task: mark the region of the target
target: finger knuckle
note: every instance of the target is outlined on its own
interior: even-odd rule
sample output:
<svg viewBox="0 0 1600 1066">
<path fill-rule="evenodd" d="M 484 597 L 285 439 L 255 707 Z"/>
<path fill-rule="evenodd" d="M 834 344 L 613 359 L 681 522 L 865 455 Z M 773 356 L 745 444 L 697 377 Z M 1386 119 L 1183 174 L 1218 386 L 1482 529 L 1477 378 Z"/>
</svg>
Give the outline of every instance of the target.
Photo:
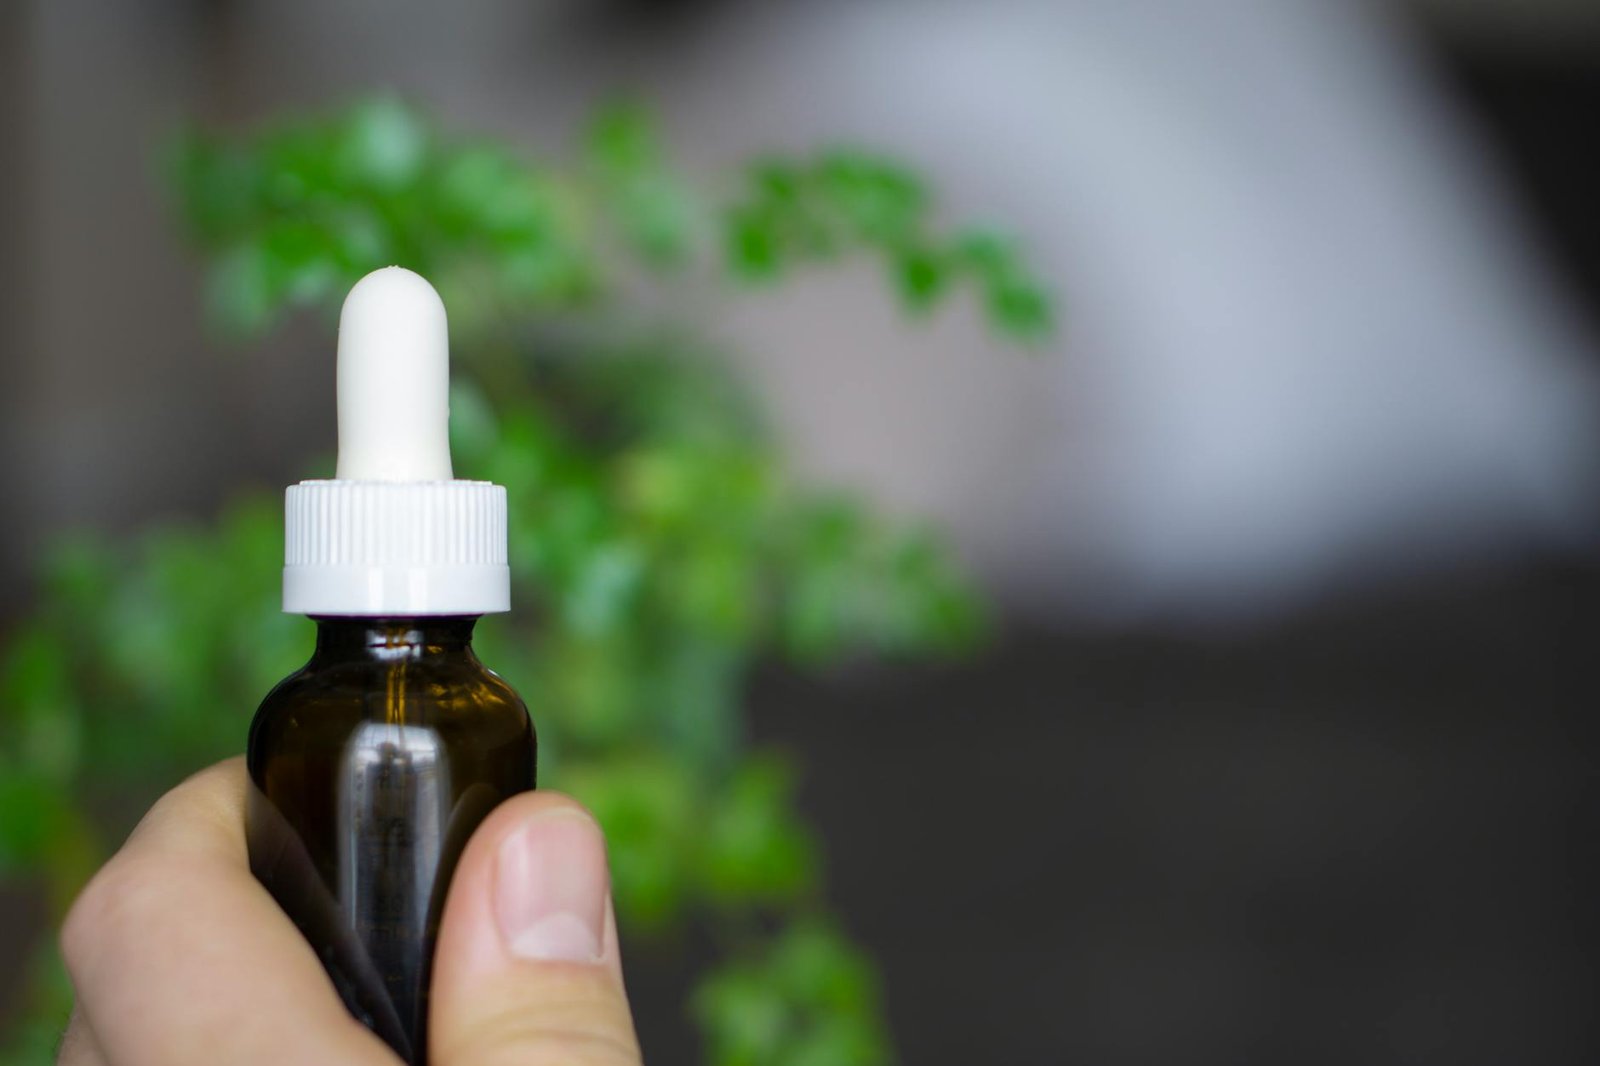
<svg viewBox="0 0 1600 1066">
<path fill-rule="evenodd" d="M 474 1037 L 442 1052 L 437 1059 L 444 1066 L 592 1066 L 640 1066 L 640 1058 L 633 1043 L 609 1032 L 579 1030 L 568 1027 L 553 1029 L 546 1026 L 528 1024 L 508 1027 L 492 1033 Z"/>
<path fill-rule="evenodd" d="M 78 976 L 110 945 L 130 934 L 147 930 L 152 909 L 151 905 L 160 889 L 160 870 L 149 869 L 149 864 L 119 857 L 113 859 L 94 876 L 77 897 L 63 922 L 60 938 L 62 953 L 70 974 Z"/>
<path fill-rule="evenodd" d="M 461 1028 L 453 1041 L 434 1049 L 437 1063 L 447 1066 L 639 1066 L 641 1057 L 626 1008 L 586 997 L 572 1000 L 541 998 L 536 1007 L 528 1004 L 502 1006 Z"/>
</svg>

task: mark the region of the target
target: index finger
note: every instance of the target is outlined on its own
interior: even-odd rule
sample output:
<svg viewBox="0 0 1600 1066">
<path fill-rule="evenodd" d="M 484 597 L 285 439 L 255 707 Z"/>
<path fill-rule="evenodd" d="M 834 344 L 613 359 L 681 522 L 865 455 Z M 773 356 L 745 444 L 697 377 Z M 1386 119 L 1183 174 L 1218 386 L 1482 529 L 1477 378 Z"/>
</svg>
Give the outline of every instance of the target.
<svg viewBox="0 0 1600 1066">
<path fill-rule="evenodd" d="M 368 1066 L 396 1066 L 386 1047 L 348 1014 L 312 949 L 250 872 L 244 833 L 245 768 L 237 757 L 194 775 L 162 798 L 142 820 L 125 845 L 92 880 L 72 907 L 61 933 L 62 948 L 84 1015 L 109 1061 L 117 1066 L 193 1066 L 336 1062 Z"/>
</svg>

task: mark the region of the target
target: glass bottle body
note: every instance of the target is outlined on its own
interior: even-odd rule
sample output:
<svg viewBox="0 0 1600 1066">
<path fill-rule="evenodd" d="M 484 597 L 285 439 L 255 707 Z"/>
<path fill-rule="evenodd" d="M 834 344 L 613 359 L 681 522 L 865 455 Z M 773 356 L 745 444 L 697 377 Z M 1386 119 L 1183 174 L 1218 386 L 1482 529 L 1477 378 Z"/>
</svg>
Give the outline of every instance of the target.
<svg viewBox="0 0 1600 1066">
<path fill-rule="evenodd" d="M 433 946 L 450 877 L 468 837 L 488 813 L 505 797 L 534 787 L 536 742 L 527 710 L 517 695 L 474 657 L 469 643 L 475 618 L 319 618 L 317 649 L 309 663 L 269 692 L 252 722 L 248 750 L 247 829 L 252 870 L 311 943 L 351 1012 L 413 1065 L 426 1060 L 428 996 Z"/>
</svg>

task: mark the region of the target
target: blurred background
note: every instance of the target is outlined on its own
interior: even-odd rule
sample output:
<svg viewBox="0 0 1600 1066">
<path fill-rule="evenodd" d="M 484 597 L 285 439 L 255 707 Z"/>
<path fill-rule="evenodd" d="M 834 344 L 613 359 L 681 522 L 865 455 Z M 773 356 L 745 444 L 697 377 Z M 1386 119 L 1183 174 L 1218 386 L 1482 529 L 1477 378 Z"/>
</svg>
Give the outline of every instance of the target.
<svg viewBox="0 0 1600 1066">
<path fill-rule="evenodd" d="M 602 101 L 623 92 L 650 105 L 679 166 L 696 176 L 761 153 L 861 143 L 912 164 L 937 192 L 940 217 L 994 220 L 1016 233 L 1054 301 L 1056 328 L 1033 352 L 993 339 L 971 302 L 907 319 L 867 265 L 852 262 L 706 301 L 699 325 L 751 385 L 801 481 L 855 490 L 887 515 L 940 528 L 991 604 L 992 637 L 961 659 L 800 670 L 763 658 L 741 698 L 751 739 L 796 756 L 799 806 L 825 844 L 826 897 L 849 935 L 876 960 L 893 1045 L 904 1063 L 1578 1063 L 1595 1061 L 1596 608 L 1600 606 L 1600 205 L 1600 8 L 1583 0 L 1427 0 L 1380 2 L 735 3 L 730 0 L 419 4 L 65 0 L 7 5 L 0 18 L 0 440 L 0 625 L 20 622 L 38 599 L 38 560 L 70 529 L 122 537 L 155 520 L 211 516 L 241 486 L 280 488 L 333 446 L 329 332 L 316 316 L 290 316 L 262 342 L 230 348 L 208 330 L 198 260 L 172 219 L 157 148 L 184 121 L 240 130 L 390 89 L 453 129 L 559 156 Z M 696 1061 L 700 1038 L 682 1012 L 683 986 L 713 951 L 693 930 L 629 958 L 646 1055 L 661 1063 Z M 24 878 L 0 892 L 0 1003 L 21 997 L 23 960 L 50 912 Z"/>
</svg>

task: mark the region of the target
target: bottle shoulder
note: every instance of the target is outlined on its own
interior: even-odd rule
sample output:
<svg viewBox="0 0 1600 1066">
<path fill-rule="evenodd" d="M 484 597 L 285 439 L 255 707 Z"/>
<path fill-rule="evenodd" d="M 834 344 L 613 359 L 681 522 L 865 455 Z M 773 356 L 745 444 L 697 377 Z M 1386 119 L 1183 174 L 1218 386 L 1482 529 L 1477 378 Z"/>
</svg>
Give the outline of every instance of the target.
<svg viewBox="0 0 1600 1066">
<path fill-rule="evenodd" d="M 501 677 L 473 657 L 461 656 L 439 661 L 385 662 L 370 660 L 341 660 L 323 663 L 313 660 L 275 685 L 262 700 L 263 709 L 304 702 L 334 703 L 344 701 L 370 702 L 375 692 L 399 700 L 465 709 L 487 709 L 500 706 L 526 711 L 524 701 Z"/>
<path fill-rule="evenodd" d="M 250 730 L 250 748 L 308 741 L 313 737 L 325 744 L 330 737 L 351 733 L 367 723 L 377 722 L 437 732 L 457 743 L 496 746 L 534 733 L 524 700 L 504 681 L 472 656 L 455 656 L 438 661 L 390 662 L 367 660 L 312 661 L 280 682 L 261 701 Z"/>
</svg>

